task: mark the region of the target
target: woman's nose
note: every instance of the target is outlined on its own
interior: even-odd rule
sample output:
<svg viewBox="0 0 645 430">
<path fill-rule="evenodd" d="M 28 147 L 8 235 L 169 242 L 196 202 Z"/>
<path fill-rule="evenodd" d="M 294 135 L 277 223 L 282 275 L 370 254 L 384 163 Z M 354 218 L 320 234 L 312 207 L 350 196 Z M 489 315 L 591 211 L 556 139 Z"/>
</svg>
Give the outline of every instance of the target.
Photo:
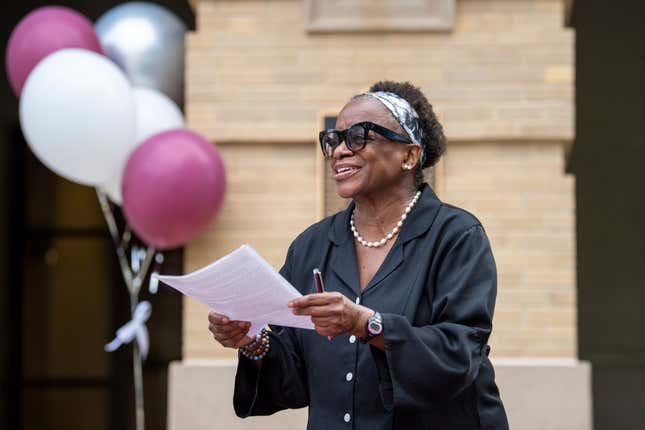
<svg viewBox="0 0 645 430">
<path fill-rule="evenodd" d="M 344 140 L 339 143 L 340 144 L 335 147 L 332 152 L 332 158 L 339 158 L 344 155 L 347 156 L 347 155 L 351 155 L 354 153 L 348 149 L 345 140 Z"/>
</svg>

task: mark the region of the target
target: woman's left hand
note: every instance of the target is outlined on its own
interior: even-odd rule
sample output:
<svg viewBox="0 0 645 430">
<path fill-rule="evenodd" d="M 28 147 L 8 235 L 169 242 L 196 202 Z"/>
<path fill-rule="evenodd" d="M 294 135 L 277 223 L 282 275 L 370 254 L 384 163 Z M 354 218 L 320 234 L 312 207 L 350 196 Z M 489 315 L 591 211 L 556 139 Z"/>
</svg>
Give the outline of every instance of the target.
<svg viewBox="0 0 645 430">
<path fill-rule="evenodd" d="M 288 305 L 296 315 L 310 315 L 316 331 L 321 335 L 330 337 L 334 337 L 344 333 L 353 334 L 362 338 L 365 334 L 364 328 L 367 321 L 374 313 L 374 311 L 364 306 L 358 305 L 351 301 L 345 296 L 338 292 L 325 292 L 323 293 L 310 294 L 291 301 Z"/>
</svg>

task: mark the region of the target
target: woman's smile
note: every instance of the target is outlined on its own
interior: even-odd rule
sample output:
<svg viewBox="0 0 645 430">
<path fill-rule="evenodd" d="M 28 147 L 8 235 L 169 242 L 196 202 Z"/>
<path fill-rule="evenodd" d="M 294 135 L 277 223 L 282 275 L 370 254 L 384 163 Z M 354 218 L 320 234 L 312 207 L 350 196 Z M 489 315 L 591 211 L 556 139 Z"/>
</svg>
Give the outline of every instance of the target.
<svg viewBox="0 0 645 430">
<path fill-rule="evenodd" d="M 334 180 L 338 182 L 348 179 L 356 173 L 362 169 L 358 166 L 353 164 L 343 163 L 336 163 L 333 168 L 334 174 Z"/>
</svg>

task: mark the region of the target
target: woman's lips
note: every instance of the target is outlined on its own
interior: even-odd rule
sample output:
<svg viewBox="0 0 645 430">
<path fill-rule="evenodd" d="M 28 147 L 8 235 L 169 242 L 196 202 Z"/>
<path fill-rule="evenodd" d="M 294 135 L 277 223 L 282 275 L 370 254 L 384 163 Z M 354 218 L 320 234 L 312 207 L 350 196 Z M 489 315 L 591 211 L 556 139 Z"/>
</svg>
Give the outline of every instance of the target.
<svg viewBox="0 0 645 430">
<path fill-rule="evenodd" d="M 336 169 L 336 173 L 334 175 L 334 180 L 339 181 L 345 180 L 346 179 L 352 176 L 361 169 L 358 167 L 353 166 L 349 166 L 347 167 L 343 167 Z"/>
</svg>

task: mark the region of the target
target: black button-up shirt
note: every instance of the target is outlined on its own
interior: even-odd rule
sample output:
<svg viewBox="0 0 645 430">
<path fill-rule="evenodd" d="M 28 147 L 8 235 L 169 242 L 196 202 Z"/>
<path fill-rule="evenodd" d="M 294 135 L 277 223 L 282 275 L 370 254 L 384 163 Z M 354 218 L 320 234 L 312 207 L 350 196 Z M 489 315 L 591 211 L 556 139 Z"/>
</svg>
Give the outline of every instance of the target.
<svg viewBox="0 0 645 430">
<path fill-rule="evenodd" d="M 315 293 L 312 275 L 313 268 L 322 267 L 326 291 L 339 291 L 349 298 L 382 313 L 385 350 L 361 343 L 353 336 L 341 335 L 331 341 L 311 330 L 274 326 L 270 336 L 271 347 L 259 370 L 249 361 L 240 355 L 235 385 L 234 406 L 237 416 L 267 415 L 286 408 L 309 407 L 308 429 L 322 430 L 339 429 L 468 429 L 503 430 L 509 427 L 494 379 L 494 372 L 488 357 L 488 345 L 496 293 L 496 268 L 488 240 L 479 220 L 465 211 L 440 202 L 430 187 L 424 184 L 421 197 L 408 216 L 396 241 L 379 269 L 364 290 L 360 292 L 357 260 L 349 224 L 353 203 L 347 209 L 308 228 L 291 245 L 281 274 L 303 294 Z"/>
</svg>

